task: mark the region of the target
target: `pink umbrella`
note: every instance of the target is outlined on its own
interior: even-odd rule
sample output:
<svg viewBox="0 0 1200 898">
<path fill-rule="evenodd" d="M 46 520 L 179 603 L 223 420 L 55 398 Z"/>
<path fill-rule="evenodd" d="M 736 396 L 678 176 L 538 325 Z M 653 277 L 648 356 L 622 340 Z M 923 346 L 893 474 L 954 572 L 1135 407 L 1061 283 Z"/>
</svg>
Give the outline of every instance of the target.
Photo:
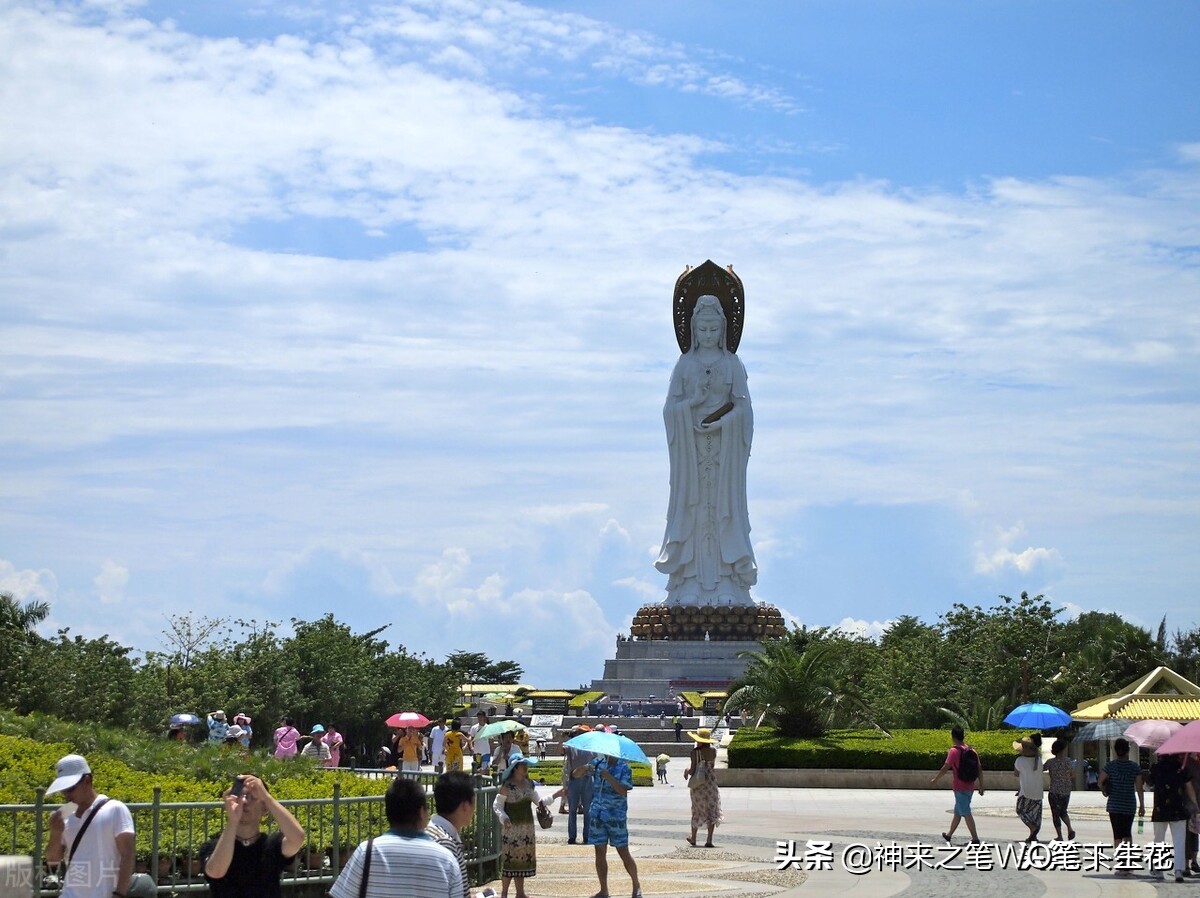
<svg viewBox="0 0 1200 898">
<path fill-rule="evenodd" d="M 1157 751 L 1159 755 L 1170 754 L 1177 754 L 1193 752 L 1200 752 L 1200 719 L 1187 724 L 1158 747 Z"/>
<path fill-rule="evenodd" d="M 1123 734 L 1125 738 L 1135 743 L 1141 748 L 1157 750 L 1172 736 L 1182 729 L 1182 724 L 1175 721 L 1149 719 L 1135 722 L 1128 727 Z"/>
<path fill-rule="evenodd" d="M 394 714 L 387 719 L 384 723 L 389 727 L 404 728 L 411 727 L 422 728 L 430 723 L 429 719 L 420 713 L 411 711 Z"/>
</svg>

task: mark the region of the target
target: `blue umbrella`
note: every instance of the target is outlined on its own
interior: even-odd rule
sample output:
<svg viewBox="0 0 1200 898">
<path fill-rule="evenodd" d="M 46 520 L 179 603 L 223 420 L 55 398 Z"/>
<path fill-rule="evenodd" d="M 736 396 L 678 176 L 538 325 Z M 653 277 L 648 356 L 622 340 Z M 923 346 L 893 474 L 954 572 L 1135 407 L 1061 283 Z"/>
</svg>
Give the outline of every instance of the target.
<svg viewBox="0 0 1200 898">
<path fill-rule="evenodd" d="M 201 718 L 195 714 L 189 713 L 179 713 L 172 715 L 169 719 L 169 726 L 185 726 L 198 725 L 202 723 Z"/>
<path fill-rule="evenodd" d="M 1003 722 L 1019 728 L 1049 729 L 1067 725 L 1071 722 L 1070 714 L 1055 706 L 1045 703 L 1035 703 L 1022 704 L 1013 710 L 1005 717 Z"/>
<path fill-rule="evenodd" d="M 597 730 L 584 733 L 568 740 L 563 744 L 576 749 L 621 758 L 625 760 L 649 764 L 649 759 L 640 747 L 627 736 Z"/>
<path fill-rule="evenodd" d="M 1083 727 L 1074 736 L 1075 741 L 1084 742 L 1095 742 L 1108 741 L 1121 737 L 1132 721 L 1122 719 L 1108 718 L 1090 722 Z"/>
</svg>

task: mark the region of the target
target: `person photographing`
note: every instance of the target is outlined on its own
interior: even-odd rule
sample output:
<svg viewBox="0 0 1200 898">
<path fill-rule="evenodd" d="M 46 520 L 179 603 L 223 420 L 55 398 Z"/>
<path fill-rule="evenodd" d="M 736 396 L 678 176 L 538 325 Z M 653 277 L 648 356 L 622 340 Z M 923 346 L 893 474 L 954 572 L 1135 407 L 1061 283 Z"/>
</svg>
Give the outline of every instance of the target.
<svg viewBox="0 0 1200 898">
<path fill-rule="evenodd" d="M 265 783 L 258 777 L 247 774 L 235 778 L 234 785 L 223 794 L 227 822 L 218 837 L 205 842 L 198 855 L 213 898 L 281 898 L 280 878 L 284 869 L 289 866 L 306 841 L 306 833 L 295 817 L 271 795 Z M 279 831 L 269 835 L 262 831 L 262 823 L 269 816 L 275 820 Z"/>
</svg>

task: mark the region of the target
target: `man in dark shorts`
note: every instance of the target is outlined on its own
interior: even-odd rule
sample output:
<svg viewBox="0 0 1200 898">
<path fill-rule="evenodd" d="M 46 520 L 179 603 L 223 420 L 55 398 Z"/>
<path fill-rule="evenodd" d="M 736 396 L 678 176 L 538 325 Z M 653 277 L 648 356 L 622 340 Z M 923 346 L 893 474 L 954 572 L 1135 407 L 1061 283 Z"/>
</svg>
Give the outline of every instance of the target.
<svg viewBox="0 0 1200 898">
<path fill-rule="evenodd" d="M 250 775 L 243 775 L 241 795 L 233 795 L 233 788 L 225 792 L 226 825 L 219 836 L 206 842 L 200 849 L 199 858 L 212 898 L 281 898 L 280 878 L 284 869 L 289 866 L 306 841 L 305 831 L 293 815 L 272 796 L 260 778 Z M 280 831 L 268 835 L 261 830 L 262 821 L 269 815 L 275 819 Z"/>
</svg>

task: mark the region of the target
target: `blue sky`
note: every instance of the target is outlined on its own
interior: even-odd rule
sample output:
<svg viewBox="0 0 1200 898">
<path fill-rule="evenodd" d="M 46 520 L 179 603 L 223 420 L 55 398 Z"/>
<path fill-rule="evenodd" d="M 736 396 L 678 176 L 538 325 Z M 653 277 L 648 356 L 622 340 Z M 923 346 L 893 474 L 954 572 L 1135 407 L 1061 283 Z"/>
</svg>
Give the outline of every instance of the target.
<svg viewBox="0 0 1200 898">
<path fill-rule="evenodd" d="M 901 613 L 932 619 L 955 602 L 990 604 L 998 594 L 1044 593 L 1069 612 L 1112 610 L 1143 626 L 1195 627 L 1200 535 L 1198 344 L 1200 337 L 1200 10 L 1183 3 L 480 3 L 114 3 L 0 3 L 0 333 L 6 349 L 0 400 L 0 589 L 52 602 L 54 626 L 156 649 L 168 613 L 283 620 L 332 613 L 361 630 L 389 622 L 394 641 L 437 657 L 461 648 L 521 661 L 533 682 L 572 685 L 594 679 L 638 606 L 665 594 L 653 564 L 666 512 L 667 464 L 660 409 L 672 363 L 671 287 L 685 264 L 734 264 L 747 288 L 743 345 L 757 423 L 749 474 L 751 533 L 761 572 L 756 594 L 800 622 L 877 633 Z"/>
</svg>

